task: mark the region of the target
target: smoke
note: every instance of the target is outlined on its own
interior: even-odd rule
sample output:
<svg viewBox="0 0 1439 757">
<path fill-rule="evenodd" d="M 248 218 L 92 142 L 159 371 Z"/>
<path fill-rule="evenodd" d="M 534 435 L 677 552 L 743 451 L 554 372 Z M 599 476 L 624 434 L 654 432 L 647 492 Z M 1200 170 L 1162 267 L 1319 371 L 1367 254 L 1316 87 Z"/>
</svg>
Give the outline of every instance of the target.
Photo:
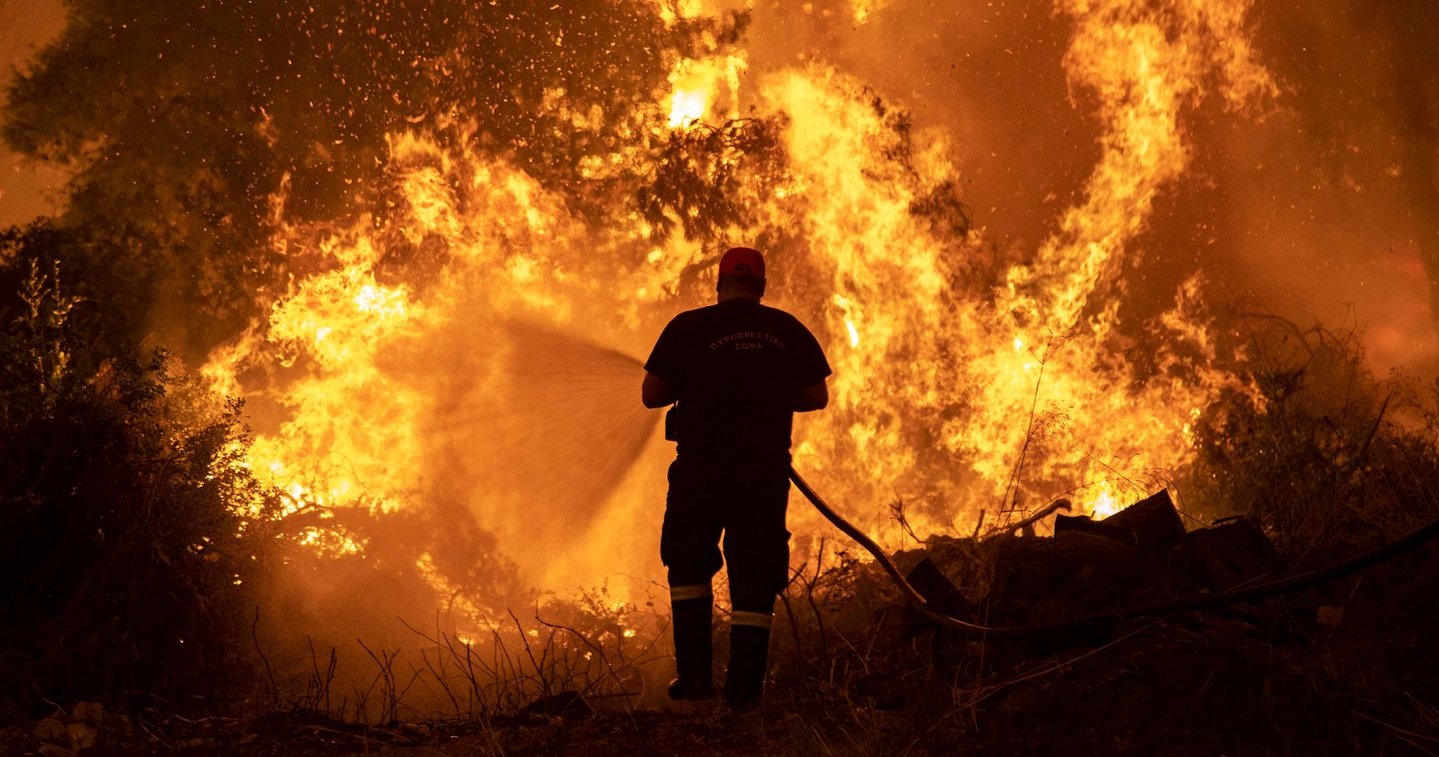
<svg viewBox="0 0 1439 757">
<path fill-rule="evenodd" d="M 1433 9 L 1421 4 L 1333 0 L 1317 4 L 1265 3 L 1256 12 L 1256 43 L 1285 89 L 1271 118 L 1248 129 L 1216 121 L 1210 132 L 1220 163 L 1211 173 L 1220 224 L 1213 253 L 1203 259 L 1248 299 L 1303 324 L 1350 325 L 1364 330 L 1371 365 L 1380 370 L 1403 364 L 1432 375 L 1439 367 L 1431 301 L 1435 259 L 1423 250 L 1433 241 L 1435 139 L 1432 114 L 1439 90 L 1414 67 L 1431 68 L 1439 33 L 1433 24 Z"/>
<path fill-rule="evenodd" d="M 1063 58 L 1073 28 L 1046 2 L 1010 3 L 966 2 L 935 4 L 898 0 L 870 14 L 865 24 L 855 24 L 847 2 L 763 3 L 755 7 L 748 44 L 754 76 L 808 59 L 830 63 L 866 82 L 882 96 L 913 114 L 917 128 L 938 128 L 953 136 L 965 200 L 973 208 L 975 221 L 1002 245 L 1034 246 L 1057 227 L 1059 212 L 1075 200 L 1099 153 L 1100 125 L 1070 98 Z"/>
<path fill-rule="evenodd" d="M 1394 31 L 1396 42 L 1393 82 L 1400 115 L 1399 139 L 1401 171 L 1408 194 L 1417 244 L 1426 269 L 1430 292 L 1430 317 L 1439 328 L 1439 88 L 1432 77 L 1434 63 L 1439 60 L 1439 9 L 1432 4 L 1415 6 L 1390 1 L 1379 5 L 1380 15 Z"/>
<path fill-rule="evenodd" d="M 358 404 L 352 420 L 332 411 L 328 427 L 308 419 L 302 443 L 322 448 L 359 446 L 374 456 L 338 453 L 344 467 L 316 480 L 316 489 L 350 476 L 360 484 L 360 503 L 398 501 L 397 511 L 370 514 L 354 502 L 315 511 L 318 537 L 281 568 L 263 614 L 268 643 L 297 661 L 307 660 L 309 636 L 322 651 L 360 636 L 367 644 L 406 648 L 419 642 L 414 627 L 425 633 L 475 632 L 478 621 L 503 619 L 508 607 L 525 616 L 545 590 L 576 594 L 603 585 L 627 568 L 649 576 L 658 572 L 658 561 L 637 505 L 656 523 L 662 508 L 661 463 L 635 464 L 653 445 L 659 413 L 644 409 L 639 401 L 641 363 L 632 356 L 538 321 L 498 317 L 478 296 L 459 308 L 464 316 L 426 329 L 420 338 L 390 340 L 377 357 L 368 390 L 352 390 L 338 398 L 342 404 Z M 419 402 L 412 415 L 394 413 L 371 394 L 385 392 Z M 345 656 L 339 680 L 363 684 L 368 674 L 364 660 Z M 358 544 L 357 552 L 331 542 L 336 533 Z M 293 419 L 272 434 L 295 433 Z M 616 589 L 623 595 L 640 593 L 627 583 Z M 410 490 L 395 490 L 395 481 L 410 482 Z M 304 493 L 301 498 L 327 498 L 329 493 Z"/>
</svg>

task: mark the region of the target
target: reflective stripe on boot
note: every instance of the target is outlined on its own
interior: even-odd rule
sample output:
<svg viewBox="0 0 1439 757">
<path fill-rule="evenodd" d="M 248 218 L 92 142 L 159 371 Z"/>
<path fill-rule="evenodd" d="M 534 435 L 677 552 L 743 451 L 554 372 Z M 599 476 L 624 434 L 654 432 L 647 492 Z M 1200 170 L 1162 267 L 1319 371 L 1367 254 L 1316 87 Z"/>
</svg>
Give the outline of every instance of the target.
<svg viewBox="0 0 1439 757">
<path fill-rule="evenodd" d="M 763 622 L 740 622 L 744 620 L 759 621 L 759 618 L 743 618 L 737 611 L 730 632 L 730 657 L 725 686 L 725 699 L 735 711 L 754 709 L 762 697 L 767 672 L 768 648 L 770 637 L 769 616 L 759 613 L 745 613 L 745 615 L 763 615 Z"/>
<path fill-rule="evenodd" d="M 701 586 L 672 587 L 672 626 L 675 650 L 677 679 L 669 685 L 669 697 L 678 700 L 691 700 L 712 699 L 716 696 L 713 680 L 712 645 L 712 597 L 709 591 L 709 585 Z"/>
</svg>

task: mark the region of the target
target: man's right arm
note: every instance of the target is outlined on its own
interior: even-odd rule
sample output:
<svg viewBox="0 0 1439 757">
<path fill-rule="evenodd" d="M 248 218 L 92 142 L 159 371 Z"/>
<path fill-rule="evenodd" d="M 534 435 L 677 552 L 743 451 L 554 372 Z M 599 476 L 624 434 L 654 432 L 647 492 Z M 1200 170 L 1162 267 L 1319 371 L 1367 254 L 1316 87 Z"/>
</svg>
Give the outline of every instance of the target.
<svg viewBox="0 0 1439 757">
<path fill-rule="evenodd" d="M 677 400 L 678 382 L 684 360 L 683 346 L 685 342 L 681 325 L 684 313 L 669 322 L 662 331 L 643 366 L 646 372 L 642 387 L 642 401 L 645 407 L 655 409 L 672 404 Z"/>
<path fill-rule="evenodd" d="M 796 357 L 795 378 L 801 382 L 812 382 L 803 385 L 796 394 L 792 408 L 794 412 L 804 412 L 820 410 L 827 407 L 829 396 L 827 386 L 827 378 L 832 372 L 822 349 L 813 335 L 803 324 L 790 316 L 798 333 L 794 340 L 797 351 Z"/>
<path fill-rule="evenodd" d="M 654 373 L 646 372 L 642 387 L 642 401 L 645 407 L 653 409 L 662 407 L 672 404 L 676 401 L 676 394 L 673 385 L 663 377 Z"/>
</svg>

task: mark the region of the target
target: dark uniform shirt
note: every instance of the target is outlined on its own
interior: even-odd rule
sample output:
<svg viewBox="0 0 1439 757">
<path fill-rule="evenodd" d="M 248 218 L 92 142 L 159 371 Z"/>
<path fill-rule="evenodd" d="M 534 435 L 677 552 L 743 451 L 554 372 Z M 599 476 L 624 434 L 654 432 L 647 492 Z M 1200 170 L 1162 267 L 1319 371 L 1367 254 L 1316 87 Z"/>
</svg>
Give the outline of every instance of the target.
<svg viewBox="0 0 1439 757">
<path fill-rule="evenodd" d="M 678 314 L 663 330 L 644 368 L 667 381 L 676 391 L 677 403 L 668 421 L 679 459 L 707 459 L 717 461 L 789 464 L 793 408 L 800 389 L 820 382 L 832 372 L 818 343 L 806 327 L 789 313 L 740 298 Z"/>
</svg>

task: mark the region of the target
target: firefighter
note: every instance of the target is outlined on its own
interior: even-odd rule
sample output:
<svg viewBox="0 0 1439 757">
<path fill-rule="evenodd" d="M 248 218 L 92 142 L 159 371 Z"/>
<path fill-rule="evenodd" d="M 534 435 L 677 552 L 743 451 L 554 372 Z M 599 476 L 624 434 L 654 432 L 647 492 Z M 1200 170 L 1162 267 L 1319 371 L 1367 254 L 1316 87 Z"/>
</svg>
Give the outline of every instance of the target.
<svg viewBox="0 0 1439 757">
<path fill-rule="evenodd" d="M 646 362 L 642 398 L 648 409 L 673 405 L 666 415 L 666 438 L 677 442 L 677 454 L 668 471 L 669 487 L 660 548 L 662 561 L 668 569 L 677 677 L 668 689 L 672 700 L 702 700 L 716 697 L 712 675 L 712 578 L 727 561 L 731 600 L 730 657 L 724 688 L 725 701 L 736 712 L 757 708 L 766 676 L 771 622 L 775 599 L 788 583 L 788 532 L 785 527 L 793 413 L 823 409 L 828 403 L 826 379 L 832 372 L 814 335 L 791 314 L 760 304 L 766 284 L 764 258 L 755 248 L 735 247 L 726 251 L 719 264 L 716 304 L 680 313 L 665 327 Z"/>
</svg>

